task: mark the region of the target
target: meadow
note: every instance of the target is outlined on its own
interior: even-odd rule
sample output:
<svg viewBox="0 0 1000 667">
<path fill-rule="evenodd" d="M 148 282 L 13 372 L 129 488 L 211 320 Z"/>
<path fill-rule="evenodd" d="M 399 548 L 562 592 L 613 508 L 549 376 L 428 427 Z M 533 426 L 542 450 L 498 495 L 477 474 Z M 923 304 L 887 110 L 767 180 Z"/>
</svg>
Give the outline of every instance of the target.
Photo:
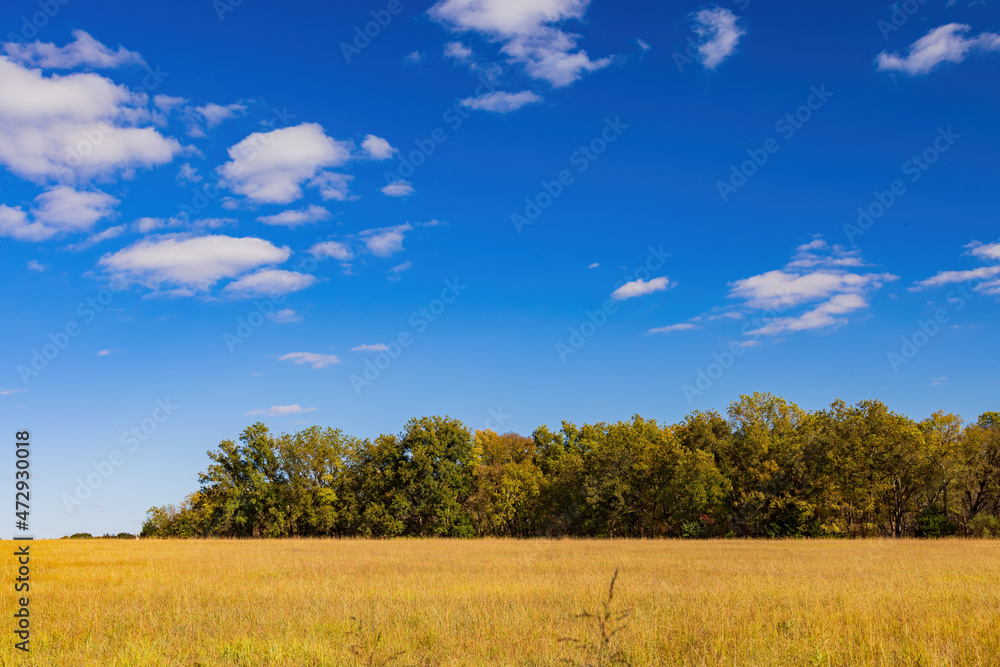
<svg viewBox="0 0 1000 667">
<path fill-rule="evenodd" d="M 87 667 L 406 665 L 1000 665 L 1000 540 L 456 540 L 434 539 L 362 540 L 295 539 L 289 540 L 39 540 L 32 545 L 32 652 L 28 661 L 13 650 L 14 592 L 3 595 L 4 644 L 0 649 L 0 664 Z M 16 558 L 6 557 L 2 566 L 6 581 L 14 581 Z M 598 620 L 609 615 L 605 635 L 621 627 L 605 644 Z M 608 603 L 609 584 L 617 568 L 613 599 Z"/>
</svg>

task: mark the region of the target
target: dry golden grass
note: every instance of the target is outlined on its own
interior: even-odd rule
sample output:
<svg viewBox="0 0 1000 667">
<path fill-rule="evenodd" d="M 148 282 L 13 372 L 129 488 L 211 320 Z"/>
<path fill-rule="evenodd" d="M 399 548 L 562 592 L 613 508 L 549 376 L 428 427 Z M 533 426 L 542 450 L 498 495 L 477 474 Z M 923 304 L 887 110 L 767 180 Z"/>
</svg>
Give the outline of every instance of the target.
<svg viewBox="0 0 1000 667">
<path fill-rule="evenodd" d="M 600 611 L 615 567 L 620 568 L 611 611 L 631 613 L 610 645 L 634 665 L 1000 665 L 1000 541 L 461 541 L 427 540 L 371 541 L 167 541 L 36 541 L 32 546 L 32 652 L 30 662 L 18 661 L 13 648 L 13 589 L 4 583 L 1 663 L 83 667 L 231 665 L 249 666 L 392 665 L 538 665 L 598 663 L 596 654 L 586 656 L 583 644 L 599 637 L 593 618 L 579 618 L 581 611 Z M 4 582 L 14 580 L 15 557 L 2 558 Z"/>
</svg>

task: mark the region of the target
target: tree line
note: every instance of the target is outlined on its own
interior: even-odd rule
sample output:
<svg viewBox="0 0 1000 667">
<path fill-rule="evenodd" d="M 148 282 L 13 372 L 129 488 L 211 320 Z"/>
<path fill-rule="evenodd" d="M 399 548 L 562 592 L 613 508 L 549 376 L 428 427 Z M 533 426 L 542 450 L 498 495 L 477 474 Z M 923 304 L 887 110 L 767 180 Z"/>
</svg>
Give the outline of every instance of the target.
<svg viewBox="0 0 1000 667">
<path fill-rule="evenodd" d="M 200 488 L 178 504 L 149 509 L 141 532 L 144 537 L 440 536 L 445 537 L 505 536 L 666 537 L 881 537 L 1000 536 L 1000 413 L 989 411 L 967 425 L 956 415 L 938 412 L 918 422 L 896 413 L 876 399 L 849 405 L 838 399 L 826 410 L 807 411 L 780 397 L 757 393 L 732 402 L 725 417 L 714 411 L 695 411 L 678 424 L 662 425 L 636 415 L 629 421 L 575 425 L 566 421 L 556 433 L 542 425 L 530 436 L 469 429 L 455 418 L 436 416 L 410 420 L 400 434 L 367 439 L 315 426 L 293 434 L 275 435 L 259 421 L 208 453 L 211 464 L 199 476 Z"/>
</svg>

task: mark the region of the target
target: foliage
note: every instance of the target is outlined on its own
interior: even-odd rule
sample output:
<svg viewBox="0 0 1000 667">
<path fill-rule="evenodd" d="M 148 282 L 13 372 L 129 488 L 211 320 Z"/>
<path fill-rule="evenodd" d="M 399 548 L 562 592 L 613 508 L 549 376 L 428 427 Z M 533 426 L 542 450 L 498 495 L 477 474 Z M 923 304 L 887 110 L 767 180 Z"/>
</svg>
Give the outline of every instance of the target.
<svg viewBox="0 0 1000 667">
<path fill-rule="evenodd" d="M 969 522 L 969 532 L 973 537 L 988 538 L 1000 538 L 1000 519 L 990 514 L 978 514 L 974 519 Z"/>
<path fill-rule="evenodd" d="M 275 435 L 261 422 L 207 453 L 211 464 L 199 475 L 200 487 L 180 504 L 150 508 L 142 530 L 142 537 L 292 537 L 296 536 L 377 537 L 521 537 L 544 536 L 632 537 L 933 537 L 998 533 L 986 517 L 1000 516 L 1000 413 L 986 413 L 974 424 L 964 425 L 958 416 L 939 412 L 919 422 L 895 413 L 877 399 L 850 405 L 838 400 L 825 410 L 809 412 L 780 397 L 758 392 L 735 400 L 724 417 L 714 412 L 695 412 L 676 425 L 663 425 L 636 415 L 629 421 L 576 425 L 566 421 L 556 433 L 542 425 L 530 437 L 487 430 L 472 432 L 450 416 L 409 420 L 402 433 L 362 439 L 315 426 L 294 434 Z"/>
</svg>

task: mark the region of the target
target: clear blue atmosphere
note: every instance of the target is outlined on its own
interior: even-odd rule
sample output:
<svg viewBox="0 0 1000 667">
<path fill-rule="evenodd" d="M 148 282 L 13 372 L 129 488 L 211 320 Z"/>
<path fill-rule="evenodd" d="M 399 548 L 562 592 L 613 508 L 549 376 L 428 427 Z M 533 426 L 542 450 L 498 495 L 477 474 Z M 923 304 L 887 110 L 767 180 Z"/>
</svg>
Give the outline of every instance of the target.
<svg viewBox="0 0 1000 667">
<path fill-rule="evenodd" d="M 634 414 L 674 423 L 693 410 L 719 410 L 744 393 L 769 390 L 811 410 L 873 397 L 916 419 L 941 409 L 971 419 L 998 407 L 997 300 L 1000 296 L 1000 133 L 1000 9 L 995 1 L 871 3 L 661 2 L 590 0 L 388 0 L 348 3 L 179 0 L 169 3 L 63 0 L 9 0 L 0 9 L 0 243 L 4 322 L 0 331 L 0 423 L 9 442 L 20 429 L 32 431 L 32 532 L 38 537 L 139 530 L 146 508 L 182 500 L 208 462 L 205 452 L 259 419 L 280 433 L 319 423 L 363 437 L 400 431 L 410 417 L 447 413 L 472 427 L 528 434 L 539 425 L 625 420 Z M 13 494 L 13 451 L 0 475 Z"/>
</svg>

